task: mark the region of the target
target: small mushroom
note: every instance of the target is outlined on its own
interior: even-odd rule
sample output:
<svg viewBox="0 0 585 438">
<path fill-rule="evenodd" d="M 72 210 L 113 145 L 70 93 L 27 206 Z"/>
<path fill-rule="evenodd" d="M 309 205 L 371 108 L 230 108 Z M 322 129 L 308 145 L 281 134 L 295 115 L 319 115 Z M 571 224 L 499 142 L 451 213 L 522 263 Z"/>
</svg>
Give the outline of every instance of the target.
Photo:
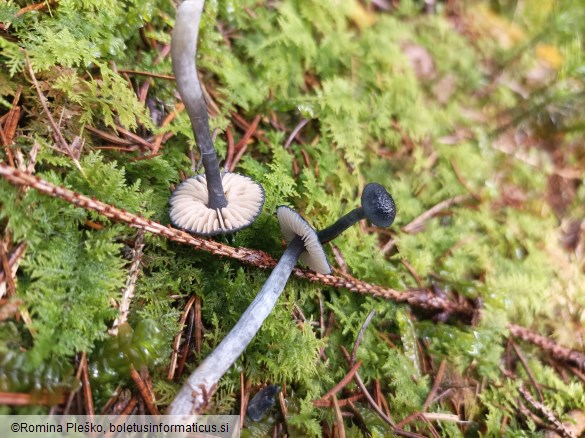
<svg viewBox="0 0 585 438">
<path fill-rule="evenodd" d="M 210 133 L 207 109 L 197 73 L 196 64 L 197 41 L 199 26 L 205 0 L 185 0 L 177 9 L 176 21 L 171 40 L 171 58 L 178 90 L 189 116 L 205 170 L 205 174 L 193 177 L 180 184 L 171 196 L 169 214 L 173 225 L 186 231 L 201 235 L 214 235 L 235 232 L 250 225 L 261 212 L 264 201 L 264 193 L 262 187 L 250 178 L 233 173 L 221 173 L 217 156 Z"/>
<path fill-rule="evenodd" d="M 288 245 L 273 271 L 257 295 L 228 334 L 189 377 L 169 407 L 167 415 L 196 414 L 208 403 L 208 398 L 215 389 L 220 379 L 244 351 L 274 307 L 298 259 L 302 261 L 318 273 L 329 274 L 331 270 L 322 246 L 322 242 L 331 240 L 351 225 L 365 216 L 377 225 L 390 226 L 394 220 L 396 211 L 393 199 L 383 187 L 377 184 L 370 184 L 365 187 L 362 197 L 362 207 L 354 210 L 331 226 L 317 233 L 300 215 L 290 208 L 282 206 L 277 208 L 277 215 L 283 235 Z"/>
<path fill-rule="evenodd" d="M 348 228 L 360 220 L 367 218 L 370 222 L 379 227 L 389 227 L 394 221 L 396 213 L 396 208 L 394 200 L 384 187 L 376 183 L 369 183 L 365 187 L 362 193 L 361 200 L 362 206 L 355 209 L 342 217 L 332 225 L 318 232 L 319 241 L 324 244 L 335 238 Z"/>
<path fill-rule="evenodd" d="M 207 402 L 206 397 L 213 392 L 220 379 L 243 352 L 260 328 L 262 324 L 274 307 L 297 261 L 301 255 L 310 268 L 322 274 L 329 274 L 331 270 L 322 246 L 319 242 L 316 232 L 300 215 L 290 208 L 281 206 L 276 210 L 281 228 L 286 240 L 290 242 L 270 275 L 258 294 L 242 315 L 239 320 L 229 333 L 188 378 L 167 411 L 168 415 L 196 414 Z"/>
</svg>

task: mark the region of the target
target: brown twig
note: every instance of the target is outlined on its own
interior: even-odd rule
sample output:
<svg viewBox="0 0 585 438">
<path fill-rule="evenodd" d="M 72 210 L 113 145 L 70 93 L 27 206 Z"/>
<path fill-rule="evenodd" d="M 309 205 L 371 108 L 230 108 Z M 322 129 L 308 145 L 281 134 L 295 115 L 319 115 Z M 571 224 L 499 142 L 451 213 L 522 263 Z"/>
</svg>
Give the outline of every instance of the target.
<svg viewBox="0 0 585 438">
<path fill-rule="evenodd" d="M 132 379 L 135 383 L 139 392 L 143 399 L 150 414 L 151 415 L 160 416 L 160 413 L 154 402 L 154 396 L 143 380 L 133 366 L 132 366 L 130 370 L 130 375 Z"/>
<path fill-rule="evenodd" d="M 344 426 L 343 417 L 336 397 L 335 394 L 331 394 L 330 396 L 335 414 L 338 433 L 338 438 L 345 438 L 346 435 Z"/>
<path fill-rule="evenodd" d="M 519 359 L 525 370 L 539 397 L 539 401 L 542 402 L 544 401 L 544 397 L 541 389 L 539 384 L 531 370 L 524 356 L 517 345 L 512 341 L 511 341 L 513 349 Z"/>
<path fill-rule="evenodd" d="M 364 395 L 366 399 L 372 408 L 380 417 L 384 421 L 391 426 L 393 432 L 397 435 L 412 438 L 424 438 L 423 436 L 415 433 L 408 432 L 396 427 L 393 420 L 384 413 L 381 409 L 375 402 L 373 398 L 367 389 L 360 376 L 357 372 L 354 375 L 354 379 L 356 383 Z M 351 365 L 351 361 L 350 356 L 345 347 L 341 346 L 342 351 L 349 365 Z"/>
<path fill-rule="evenodd" d="M 420 411 L 412 414 L 397 423 L 397 427 L 402 427 L 417 418 L 426 417 L 426 412 L 432 403 L 443 379 L 447 361 L 443 360 L 440 365 L 435 377 L 433 385 L 426 398 Z"/>
<path fill-rule="evenodd" d="M 244 422 L 250 394 L 249 389 L 250 381 L 245 382 L 245 374 L 243 370 L 240 374 L 240 429 L 242 429 L 244 425 Z"/>
<path fill-rule="evenodd" d="M 27 53 L 24 51 L 27 67 L 32 81 L 48 121 L 52 129 L 55 140 L 59 143 L 61 151 L 70 156 L 76 166 L 83 175 L 84 173 L 77 158 L 75 156 L 70 146 L 63 136 L 59 128 L 53 118 L 46 102 L 46 99 L 38 83 L 31 63 Z"/>
<path fill-rule="evenodd" d="M 161 124 L 160 128 L 168 126 L 177 115 L 184 110 L 184 104 L 180 103 L 177 103 L 174 111 L 167 115 Z M 158 152 L 159 149 L 165 139 L 165 133 L 159 133 L 155 138 L 153 144 L 154 147 L 152 151 L 153 154 Z"/>
<path fill-rule="evenodd" d="M 93 421 L 94 411 L 94 407 L 92 393 L 89 378 L 88 366 L 86 353 L 82 351 L 80 362 L 81 377 L 81 381 L 83 386 L 83 396 L 85 404 L 86 415 L 88 415 Z"/>
<path fill-rule="evenodd" d="M 194 321 L 194 310 L 195 309 L 191 308 L 188 314 L 187 323 L 187 329 L 185 339 L 183 343 L 183 348 L 178 362 L 177 371 L 177 376 L 179 379 L 182 375 L 190 349 L 192 339 L 193 335 Z"/>
<path fill-rule="evenodd" d="M 521 385 L 518 389 L 519 392 L 526 401 L 529 404 L 545 418 L 555 429 L 563 438 L 575 438 L 575 436 L 572 432 L 568 430 L 564 424 L 557 418 L 552 410 L 545 405 L 535 400 L 532 396 L 529 391 L 522 386 Z"/>
<path fill-rule="evenodd" d="M 143 71 L 139 71 L 127 69 L 120 69 L 119 68 L 118 73 L 123 73 L 132 75 L 145 76 L 153 78 L 163 79 L 168 80 L 173 80 L 174 82 L 175 78 L 174 75 L 170 75 L 154 73 L 150 72 Z"/>
<path fill-rule="evenodd" d="M 113 336 L 117 335 L 119 326 L 127 321 L 130 304 L 133 297 L 137 279 L 140 271 L 139 269 L 142 257 L 142 253 L 144 246 L 144 230 L 138 229 L 137 235 L 133 251 L 132 262 L 130 266 L 125 286 L 123 290 L 119 308 L 119 313 L 113 323 L 109 333 Z"/>
<path fill-rule="evenodd" d="M 229 171 L 229 169 L 233 160 L 235 151 L 235 148 L 233 136 L 230 126 L 228 126 L 226 130 L 227 148 L 226 157 L 224 165 L 224 171 Z"/>
<path fill-rule="evenodd" d="M 247 149 L 248 142 L 257 129 L 259 123 L 261 119 L 261 115 L 257 115 L 253 121 L 249 126 L 244 135 L 235 146 L 235 155 L 233 161 L 229 165 L 229 171 L 233 172 L 238 163 Z"/>
<path fill-rule="evenodd" d="M 0 405 L 20 406 L 37 405 L 58 405 L 63 403 L 65 396 L 62 394 L 58 396 L 52 395 L 43 395 L 39 396 L 34 394 L 22 393 L 0 392 Z"/>
<path fill-rule="evenodd" d="M 3 275 L 6 282 L 8 294 L 9 297 L 16 295 L 16 288 L 14 279 L 12 266 L 6 253 L 6 249 L 4 241 L 0 240 L 0 259 L 3 271 Z"/>
<path fill-rule="evenodd" d="M 361 360 L 357 362 L 353 366 L 343 378 L 331 389 L 319 399 L 312 402 L 316 406 L 322 403 L 327 401 L 331 396 L 336 394 L 348 384 L 353 378 L 353 377 L 361 366 L 362 362 Z"/>
<path fill-rule="evenodd" d="M 21 16 L 29 12 L 41 10 L 49 7 L 57 3 L 57 0 L 52 0 L 54 1 L 44 1 L 39 3 L 31 4 L 27 6 L 22 8 L 18 11 L 15 13 L 14 17 L 16 18 Z"/>
<path fill-rule="evenodd" d="M 295 127 L 287 139 L 284 144 L 284 149 L 288 149 L 294 139 L 305 125 L 311 120 L 303 118 Z"/>
<path fill-rule="evenodd" d="M 190 310 L 197 297 L 193 295 L 186 304 L 180 319 L 179 324 L 181 329 L 174 339 L 169 368 L 167 376 L 167 380 L 174 380 L 176 370 L 177 358 L 181 339 L 184 328 L 184 325 Z"/>
<path fill-rule="evenodd" d="M 46 181 L 19 171 L 0 162 L 0 175 L 14 185 L 31 187 L 46 195 L 61 199 L 85 209 L 95 211 L 111 220 L 123 222 L 134 228 L 142 229 L 151 233 L 163 236 L 175 242 L 189 245 L 199 250 L 205 251 L 218 256 L 228 257 L 253 266 L 264 269 L 273 268 L 277 262 L 273 257 L 263 251 L 250 249 L 242 247 L 237 248 L 217 242 L 193 236 L 185 232 L 165 226 L 153 221 L 117 208 L 97 200 L 85 196 L 63 187 L 56 186 Z M 399 303 L 407 304 L 412 307 L 434 311 L 446 311 L 459 316 L 466 320 L 473 318 L 477 310 L 468 301 L 454 302 L 444 297 L 437 296 L 431 291 L 427 289 L 412 289 L 401 291 L 367 283 L 349 276 L 341 277 L 333 275 L 318 274 L 310 270 L 295 268 L 292 273 L 297 277 L 336 288 L 345 288 L 353 292 L 390 300 Z"/>
<path fill-rule="evenodd" d="M 350 396 L 345 399 L 338 400 L 339 406 L 351 405 L 352 402 L 357 401 L 364 398 L 364 394 L 360 392 L 361 393 Z M 314 407 L 326 408 L 331 408 L 332 404 L 331 399 L 326 400 L 321 399 L 313 401 Z"/>
<path fill-rule="evenodd" d="M 462 203 L 470 199 L 470 195 L 460 195 L 445 200 L 440 202 L 428 210 L 423 213 L 408 224 L 403 227 L 402 231 L 406 233 L 413 234 L 422 231 L 426 222 L 433 217 L 444 210 L 449 208 L 454 205 Z"/>
<path fill-rule="evenodd" d="M 523 340 L 537 346 L 549 354 L 554 358 L 574 365 L 581 371 L 585 371 L 585 355 L 581 352 L 561 346 L 549 338 L 542 336 L 526 328 L 513 324 L 509 324 L 508 328 L 512 336 Z"/>
</svg>

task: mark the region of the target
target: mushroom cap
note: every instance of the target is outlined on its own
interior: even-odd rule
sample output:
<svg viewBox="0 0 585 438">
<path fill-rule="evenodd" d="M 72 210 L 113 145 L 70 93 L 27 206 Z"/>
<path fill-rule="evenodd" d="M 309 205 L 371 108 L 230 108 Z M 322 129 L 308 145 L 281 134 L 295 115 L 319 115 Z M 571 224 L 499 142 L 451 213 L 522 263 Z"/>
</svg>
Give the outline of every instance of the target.
<svg viewBox="0 0 585 438">
<path fill-rule="evenodd" d="M 288 243 L 298 236 L 302 239 L 306 250 L 300 255 L 299 260 L 305 264 L 313 271 L 323 274 L 331 274 L 331 268 L 328 262 L 327 257 L 320 242 L 316 232 L 307 222 L 303 217 L 289 207 L 283 206 L 277 207 L 277 215 L 280 225 L 281 231 L 285 239 Z"/>
<path fill-rule="evenodd" d="M 182 182 L 175 190 L 171 196 L 169 213 L 172 224 L 176 227 L 188 232 L 199 235 L 208 236 L 231 233 L 242 229 L 250 225 L 261 212 L 264 202 L 264 192 L 261 186 L 248 177 L 235 173 L 222 173 L 222 182 L 228 206 L 218 209 L 211 209 L 207 207 L 208 199 L 208 192 L 205 174 L 194 176 Z"/>
<path fill-rule="evenodd" d="M 370 221 L 370 222 L 379 227 L 388 227 L 393 223 L 396 215 L 396 206 L 392 196 L 388 193 L 384 187 L 376 183 L 369 183 L 364 188 L 361 199 L 361 203 L 366 216 Z"/>
</svg>

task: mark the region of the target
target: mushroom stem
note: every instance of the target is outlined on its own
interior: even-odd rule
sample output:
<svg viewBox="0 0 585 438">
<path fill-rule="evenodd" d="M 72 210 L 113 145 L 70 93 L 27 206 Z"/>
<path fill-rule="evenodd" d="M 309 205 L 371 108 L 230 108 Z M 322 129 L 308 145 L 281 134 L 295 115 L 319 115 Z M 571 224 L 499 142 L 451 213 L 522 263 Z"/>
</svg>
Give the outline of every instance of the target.
<svg viewBox="0 0 585 438">
<path fill-rule="evenodd" d="M 194 135 L 198 146 L 205 171 L 209 198 L 208 207 L 212 209 L 225 208 L 227 204 L 223 188 L 217 155 L 213 143 L 209 129 L 208 115 L 201 85 L 198 78 L 196 64 L 197 39 L 199 30 L 199 26 L 205 0 L 186 0 L 178 6 L 175 26 L 172 33 L 171 50 L 172 64 L 178 90 L 190 118 Z"/>
<path fill-rule="evenodd" d="M 296 237 L 291 241 L 274 269 L 258 294 L 242 315 L 239 320 L 229 333 L 188 378 L 167 410 L 167 415 L 197 414 L 208 402 L 208 398 L 215 390 L 220 379 L 244 351 L 274 307 L 283 290 L 290 275 L 300 255 L 305 248 L 301 237 Z"/>
<path fill-rule="evenodd" d="M 343 216 L 339 219 L 333 224 L 328 227 L 317 232 L 320 243 L 324 244 L 334 239 L 342 233 L 347 229 L 360 220 L 364 219 L 366 217 L 365 212 L 363 207 L 358 207 L 347 214 Z"/>
</svg>

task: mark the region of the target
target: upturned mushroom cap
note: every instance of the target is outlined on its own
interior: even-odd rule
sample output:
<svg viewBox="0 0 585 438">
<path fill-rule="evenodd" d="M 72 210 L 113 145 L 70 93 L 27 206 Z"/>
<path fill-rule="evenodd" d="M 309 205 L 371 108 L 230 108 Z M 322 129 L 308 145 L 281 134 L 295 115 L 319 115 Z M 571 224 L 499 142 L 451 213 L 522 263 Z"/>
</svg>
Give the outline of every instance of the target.
<svg viewBox="0 0 585 438">
<path fill-rule="evenodd" d="M 327 257 L 320 242 L 316 232 L 307 222 L 303 217 L 293 210 L 285 206 L 281 206 L 277 208 L 277 215 L 283 236 L 288 243 L 299 235 L 303 241 L 306 250 L 300 255 L 299 260 L 305 264 L 313 271 L 323 274 L 331 274 L 331 268 L 327 260 Z"/>
<path fill-rule="evenodd" d="M 226 199 L 228 203 L 225 208 L 212 209 L 208 207 L 208 192 L 205 174 L 194 176 L 181 183 L 171 195 L 169 215 L 174 226 L 191 233 L 208 236 L 234 232 L 249 226 L 261 212 L 264 202 L 264 192 L 261 186 L 248 177 L 234 173 L 222 173 L 222 182 Z"/>
<path fill-rule="evenodd" d="M 379 227 L 389 227 L 394 221 L 396 213 L 396 206 L 392 196 L 388 193 L 384 187 L 376 183 L 371 183 L 366 185 L 362 193 L 361 202 L 366 216 L 370 221 L 370 222 Z"/>
</svg>

